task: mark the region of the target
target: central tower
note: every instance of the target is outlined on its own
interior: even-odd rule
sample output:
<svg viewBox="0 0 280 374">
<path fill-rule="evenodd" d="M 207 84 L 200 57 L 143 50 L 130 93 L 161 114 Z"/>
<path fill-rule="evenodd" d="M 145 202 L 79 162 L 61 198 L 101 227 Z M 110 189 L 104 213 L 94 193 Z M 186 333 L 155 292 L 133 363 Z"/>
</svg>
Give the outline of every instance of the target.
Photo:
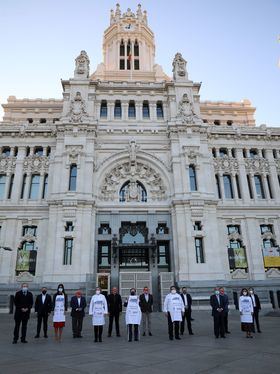
<svg viewBox="0 0 280 374">
<path fill-rule="evenodd" d="M 109 80 L 119 80 L 123 81 L 127 80 L 142 81 L 163 81 L 169 79 L 163 72 L 161 67 L 155 64 L 155 47 L 154 34 L 148 26 L 147 19 L 147 11 L 142 11 L 140 3 L 135 14 L 129 9 L 122 15 L 119 4 L 117 4 L 115 11 L 111 9 L 110 26 L 105 30 L 103 38 L 103 63 L 99 64 L 96 71 L 92 76 L 92 79 Z"/>
</svg>

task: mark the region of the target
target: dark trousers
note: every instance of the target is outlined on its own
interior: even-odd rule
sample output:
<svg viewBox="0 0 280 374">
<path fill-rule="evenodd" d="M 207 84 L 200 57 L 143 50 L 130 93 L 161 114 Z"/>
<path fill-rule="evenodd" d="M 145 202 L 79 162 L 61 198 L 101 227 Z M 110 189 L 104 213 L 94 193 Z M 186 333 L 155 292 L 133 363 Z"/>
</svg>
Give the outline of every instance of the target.
<svg viewBox="0 0 280 374">
<path fill-rule="evenodd" d="M 128 324 L 128 340 L 131 341 L 132 341 L 133 329 L 133 325 L 134 327 L 134 340 L 138 340 L 139 338 L 139 326 L 136 324 L 132 325 L 134 324 Z"/>
<path fill-rule="evenodd" d="M 225 332 L 226 332 L 230 331 L 228 329 L 228 312 L 224 312 L 224 328 Z"/>
<path fill-rule="evenodd" d="M 119 335 L 120 335 L 119 326 L 119 313 L 110 313 L 109 318 L 109 323 L 108 334 L 111 335 L 113 326 L 113 322 L 115 318 L 115 322 L 116 334 Z"/>
<path fill-rule="evenodd" d="M 43 327 L 44 335 L 47 335 L 48 323 L 48 313 L 44 314 L 38 314 L 37 317 L 37 335 L 41 335 L 40 334 L 42 322 L 43 320 Z"/>
<path fill-rule="evenodd" d="M 185 328 L 185 320 L 187 321 L 187 325 L 189 334 L 193 333 L 192 332 L 191 319 L 191 311 L 188 307 L 187 309 L 185 309 L 184 315 L 183 315 L 181 324 L 180 325 L 180 331 L 181 335 L 183 335 Z"/>
<path fill-rule="evenodd" d="M 258 333 L 260 331 L 259 316 L 259 312 L 258 308 L 254 307 L 254 311 L 253 318 L 254 326 L 253 330 L 255 333 L 255 323 L 257 328 Z"/>
<path fill-rule="evenodd" d="M 102 325 L 98 326 L 94 326 L 94 330 L 95 342 L 97 342 L 99 340 L 100 343 L 102 341 L 102 337 L 103 327 Z"/>
<path fill-rule="evenodd" d="M 82 316 L 76 315 L 78 316 L 72 316 L 72 327 L 73 337 L 77 337 L 81 336 L 82 329 L 83 323 L 83 318 L 85 318 L 81 315 Z"/>
<path fill-rule="evenodd" d="M 214 317 L 214 333 L 216 337 L 219 337 L 219 334 L 221 337 L 225 336 L 224 319 L 224 313 L 222 312 L 218 313 L 215 313 L 213 317 Z"/>
<path fill-rule="evenodd" d="M 173 329 L 175 329 L 175 338 L 178 338 L 179 336 L 179 329 L 180 323 L 181 322 L 177 321 L 172 322 L 171 316 L 169 312 L 168 313 L 168 328 L 169 338 L 173 338 Z"/>
<path fill-rule="evenodd" d="M 23 318 L 20 316 L 15 318 L 14 338 L 15 341 L 17 341 L 19 337 L 20 324 L 21 326 L 22 324 L 21 329 L 21 340 L 24 341 L 26 337 L 27 328 L 28 318 Z"/>
</svg>

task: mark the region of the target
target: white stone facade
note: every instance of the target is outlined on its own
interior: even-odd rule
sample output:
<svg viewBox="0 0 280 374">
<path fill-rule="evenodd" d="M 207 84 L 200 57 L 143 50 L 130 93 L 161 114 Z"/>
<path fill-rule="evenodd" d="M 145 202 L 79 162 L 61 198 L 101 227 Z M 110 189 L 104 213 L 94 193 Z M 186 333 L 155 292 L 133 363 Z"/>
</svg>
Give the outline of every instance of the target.
<svg viewBox="0 0 280 374">
<path fill-rule="evenodd" d="M 248 100 L 240 102 L 201 102 L 199 96 L 200 84 L 189 80 L 186 61 L 178 52 L 173 61 L 173 78 L 168 77 L 154 61 L 155 51 L 154 35 L 147 23 L 147 14 L 138 7 L 136 14 L 129 10 L 122 14 L 118 6 L 111 14 L 110 26 L 105 30 L 103 43 L 104 61 L 91 76 L 89 58 L 84 50 L 77 58 L 73 78 L 62 81 L 63 100 L 24 99 L 8 98 L 8 103 L 3 105 L 5 113 L 0 128 L 0 140 L 2 152 L 0 159 L 0 206 L 1 246 L 11 247 L 12 251 L 0 251 L 0 283 L 4 289 L 27 277 L 35 287 L 45 283 L 51 287 L 62 281 L 71 288 L 80 287 L 86 289 L 96 278 L 97 273 L 111 274 L 111 283 L 119 283 L 119 271 L 151 271 L 153 292 L 157 292 L 159 273 L 169 271 L 179 285 L 186 284 L 201 292 L 219 282 L 237 290 L 240 284 L 262 286 L 264 298 L 270 289 L 275 291 L 280 283 L 280 266 L 277 258 L 274 266 L 265 267 L 262 246 L 270 243 L 277 256 L 280 239 L 280 128 L 255 127 L 254 109 Z M 240 262 L 229 261 L 228 248 L 230 240 L 237 246 L 245 249 L 246 259 Z M 18 270 L 17 258 L 22 246 L 33 253 L 29 260 L 29 269 Z M 139 229 L 146 242 L 122 243 L 122 235 L 134 236 Z M 160 258 L 160 247 L 169 248 L 166 258 Z M 133 257 L 137 250 L 143 253 L 143 258 Z M 65 246 L 72 243 L 72 253 L 66 251 Z M 28 228 L 23 232 L 23 226 L 37 227 L 36 232 Z M 239 226 L 229 234 L 230 226 Z M 130 221 L 130 228 L 124 225 Z M 106 245 L 109 253 L 106 259 Z M 128 255 L 130 248 L 134 254 Z"/>
</svg>

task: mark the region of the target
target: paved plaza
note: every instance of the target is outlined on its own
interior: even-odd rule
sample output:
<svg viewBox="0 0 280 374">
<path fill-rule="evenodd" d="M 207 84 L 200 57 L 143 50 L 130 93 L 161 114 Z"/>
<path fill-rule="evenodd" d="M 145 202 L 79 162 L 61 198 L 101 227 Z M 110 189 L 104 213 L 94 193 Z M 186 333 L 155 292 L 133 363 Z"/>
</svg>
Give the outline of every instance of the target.
<svg viewBox="0 0 280 374">
<path fill-rule="evenodd" d="M 261 322 L 262 334 L 255 334 L 254 339 L 246 339 L 241 331 L 238 312 L 234 311 L 230 316 L 230 326 L 231 334 L 225 339 L 214 339 L 212 320 L 209 311 L 193 311 L 193 326 L 194 336 L 184 335 L 180 341 L 168 341 L 167 323 L 162 313 L 153 313 L 153 336 L 141 337 L 140 342 L 127 342 L 125 338 L 124 316 L 122 316 L 122 337 L 107 337 L 107 325 L 104 334 L 102 343 L 94 343 L 90 317 L 86 317 L 84 321 L 83 339 L 73 339 L 71 332 L 71 318 L 68 316 L 62 342 L 58 343 L 54 341 L 53 328 L 49 329 L 49 338 L 34 339 L 36 322 L 34 314 L 29 322 L 27 336 L 28 344 L 12 344 L 12 335 L 14 323 L 12 315 L 0 314 L 0 374 L 27 374 L 31 373 L 50 374 L 51 372 L 59 374 L 105 373 L 127 373 L 136 374 L 145 372 L 151 374 L 174 373 L 244 373 L 248 374 L 253 373 L 279 373 L 280 363 L 280 318 L 261 314 Z"/>
</svg>

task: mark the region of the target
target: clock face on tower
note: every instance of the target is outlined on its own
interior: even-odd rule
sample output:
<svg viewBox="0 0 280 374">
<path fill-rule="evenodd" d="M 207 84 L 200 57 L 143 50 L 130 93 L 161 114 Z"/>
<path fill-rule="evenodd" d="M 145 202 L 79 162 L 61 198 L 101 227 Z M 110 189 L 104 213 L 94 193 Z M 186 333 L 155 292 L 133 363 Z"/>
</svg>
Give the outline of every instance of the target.
<svg viewBox="0 0 280 374">
<path fill-rule="evenodd" d="M 123 26 L 124 31 L 133 31 L 134 29 L 134 25 L 133 25 L 130 23 L 126 24 Z"/>
</svg>

